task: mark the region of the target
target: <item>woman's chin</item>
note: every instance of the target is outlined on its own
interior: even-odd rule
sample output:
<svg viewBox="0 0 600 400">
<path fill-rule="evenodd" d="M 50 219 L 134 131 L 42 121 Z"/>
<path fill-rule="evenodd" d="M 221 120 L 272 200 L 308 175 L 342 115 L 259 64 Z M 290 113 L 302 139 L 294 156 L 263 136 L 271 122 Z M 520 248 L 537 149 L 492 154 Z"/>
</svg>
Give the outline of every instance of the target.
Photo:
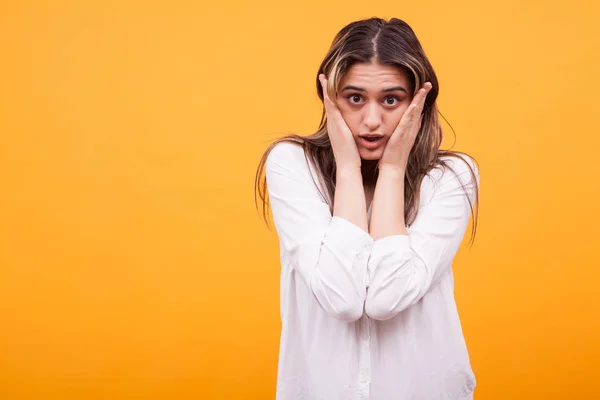
<svg viewBox="0 0 600 400">
<path fill-rule="evenodd" d="M 367 150 L 369 149 L 360 148 L 359 151 L 360 157 L 364 160 L 377 160 L 381 158 L 381 154 L 382 150 L 381 149 Z"/>
</svg>

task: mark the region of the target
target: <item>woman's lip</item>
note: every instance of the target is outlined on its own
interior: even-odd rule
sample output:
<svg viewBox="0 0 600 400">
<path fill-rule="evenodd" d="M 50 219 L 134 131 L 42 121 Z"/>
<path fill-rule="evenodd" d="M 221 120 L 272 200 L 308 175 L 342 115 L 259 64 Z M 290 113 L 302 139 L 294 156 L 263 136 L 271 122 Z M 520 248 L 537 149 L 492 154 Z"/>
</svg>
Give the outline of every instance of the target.
<svg viewBox="0 0 600 400">
<path fill-rule="evenodd" d="M 376 148 L 380 146 L 380 145 L 383 141 L 383 136 L 382 136 L 373 141 L 369 141 L 364 138 L 365 137 L 359 137 L 359 142 L 361 146 L 371 150 Z"/>
</svg>

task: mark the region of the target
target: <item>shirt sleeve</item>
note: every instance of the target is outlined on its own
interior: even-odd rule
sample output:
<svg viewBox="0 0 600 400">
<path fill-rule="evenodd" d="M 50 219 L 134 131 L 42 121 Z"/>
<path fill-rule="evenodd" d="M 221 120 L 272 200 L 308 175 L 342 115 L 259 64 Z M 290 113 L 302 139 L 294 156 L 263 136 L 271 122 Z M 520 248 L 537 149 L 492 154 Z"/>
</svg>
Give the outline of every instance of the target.
<svg viewBox="0 0 600 400">
<path fill-rule="evenodd" d="M 323 309 L 333 317 L 346 321 L 355 321 L 363 315 L 366 295 L 367 267 L 368 256 L 374 241 L 368 233 L 348 220 L 331 214 L 329 207 L 320 194 L 310 174 L 310 170 L 302 148 L 291 143 L 282 142 L 275 146 L 267 157 L 265 170 L 268 194 L 274 222 L 280 241 L 280 245 L 285 251 L 291 266 L 310 289 Z M 316 183 L 318 177 L 313 173 Z"/>
<path fill-rule="evenodd" d="M 421 207 L 413 224 L 407 230 L 409 235 L 393 235 L 375 240 L 368 265 L 368 272 L 370 280 L 365 306 L 365 313 L 373 319 L 384 320 L 389 319 L 419 301 L 433 285 L 437 283 L 443 275 L 449 269 L 461 243 L 469 221 L 471 212 L 469 200 L 474 203 L 476 189 L 469 169 L 466 163 L 460 159 L 450 158 L 450 163 L 456 173 L 446 168 L 439 178 L 426 177 L 433 186 L 433 197 Z M 468 160 L 479 183 L 479 172 L 472 159 Z"/>
</svg>

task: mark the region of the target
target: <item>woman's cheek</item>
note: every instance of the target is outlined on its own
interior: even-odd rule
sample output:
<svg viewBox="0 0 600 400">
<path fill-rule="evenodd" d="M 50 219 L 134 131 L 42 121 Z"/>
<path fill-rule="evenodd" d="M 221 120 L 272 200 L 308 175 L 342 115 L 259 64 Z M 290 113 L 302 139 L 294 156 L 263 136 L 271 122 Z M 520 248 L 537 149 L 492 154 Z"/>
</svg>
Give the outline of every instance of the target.
<svg viewBox="0 0 600 400">
<path fill-rule="evenodd" d="M 348 110 L 345 108 L 339 107 L 340 113 L 348 126 L 353 132 L 354 134 L 354 130 L 353 128 L 355 124 L 356 115 L 352 111 Z"/>
</svg>

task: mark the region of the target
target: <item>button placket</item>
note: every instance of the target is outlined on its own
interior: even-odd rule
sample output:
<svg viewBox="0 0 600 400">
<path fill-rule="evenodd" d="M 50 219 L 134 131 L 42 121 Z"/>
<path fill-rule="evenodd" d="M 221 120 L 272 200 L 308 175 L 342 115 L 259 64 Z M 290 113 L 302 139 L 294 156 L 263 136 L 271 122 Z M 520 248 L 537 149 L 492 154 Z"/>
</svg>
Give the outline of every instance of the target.
<svg viewBox="0 0 600 400">
<path fill-rule="evenodd" d="M 365 274 L 365 281 L 367 289 L 370 286 L 371 282 L 371 275 L 369 269 L 369 263 L 371 254 L 371 250 L 372 246 L 369 244 L 365 244 L 367 245 L 364 245 L 363 249 L 365 256 L 365 264 L 364 268 Z"/>
<path fill-rule="evenodd" d="M 371 359 L 370 336 L 370 318 L 365 315 L 361 320 L 361 336 L 359 345 L 361 354 L 360 377 L 361 390 L 363 399 L 369 399 L 370 395 L 371 369 Z"/>
<path fill-rule="evenodd" d="M 370 327 L 370 318 L 364 314 L 363 316 L 359 321 L 359 343 L 358 343 L 360 351 L 359 364 L 359 376 L 360 398 L 363 399 L 369 399 L 370 395 L 371 370 Z M 357 252 L 356 255 L 357 266 L 363 270 L 365 275 L 364 276 L 366 286 L 369 287 L 370 283 L 370 275 L 368 269 L 368 265 L 371 254 L 371 244 L 367 244 L 362 247 L 362 252 Z"/>
</svg>

